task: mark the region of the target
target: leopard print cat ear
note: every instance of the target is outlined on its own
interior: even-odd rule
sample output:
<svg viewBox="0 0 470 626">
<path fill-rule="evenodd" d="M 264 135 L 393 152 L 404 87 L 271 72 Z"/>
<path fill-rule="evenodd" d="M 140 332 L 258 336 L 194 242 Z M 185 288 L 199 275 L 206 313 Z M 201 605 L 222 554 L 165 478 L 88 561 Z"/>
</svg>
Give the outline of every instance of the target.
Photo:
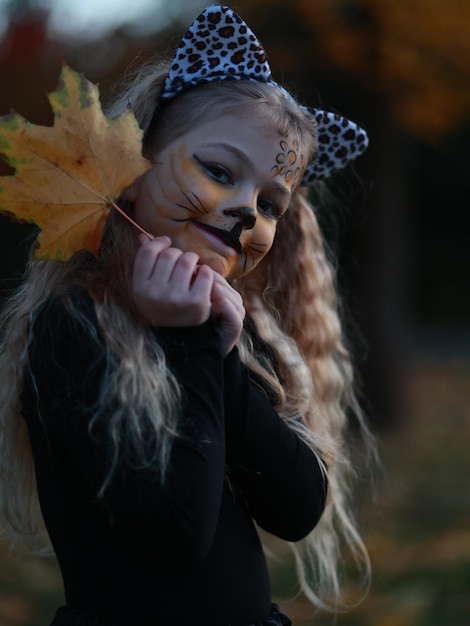
<svg viewBox="0 0 470 626">
<path fill-rule="evenodd" d="M 326 178 L 335 172 L 346 167 L 352 161 L 362 154 L 368 146 L 368 135 L 360 126 L 348 119 L 343 117 L 338 114 L 310 107 L 302 106 L 304 110 L 315 118 L 317 125 L 317 132 L 318 150 L 313 159 L 307 164 L 302 178 L 301 185 L 306 186 L 311 185 L 319 179 Z"/>
<path fill-rule="evenodd" d="M 254 34 L 244 21 L 229 7 L 222 5 L 213 5 L 206 8 L 195 20 L 183 37 L 172 60 L 170 68 L 159 103 L 164 103 L 182 92 L 199 85 L 219 80 L 248 80 L 268 83 L 279 86 L 271 77 L 271 72 L 264 49 Z M 328 177 L 334 172 L 345 167 L 365 150 L 368 144 L 367 133 L 353 122 L 336 114 L 308 107 L 302 107 L 307 113 L 314 116 L 318 129 L 318 150 L 313 160 L 307 165 L 301 185 L 310 185 L 319 179 Z M 285 89 L 280 87 L 286 94 L 291 97 Z"/>
<path fill-rule="evenodd" d="M 192 87 L 217 80 L 248 80 L 270 82 L 271 72 L 264 49 L 251 30 L 240 17 L 229 7 L 221 5 L 214 5 L 207 8 L 198 16 L 182 38 L 172 61 L 160 100 L 165 101 Z"/>
</svg>

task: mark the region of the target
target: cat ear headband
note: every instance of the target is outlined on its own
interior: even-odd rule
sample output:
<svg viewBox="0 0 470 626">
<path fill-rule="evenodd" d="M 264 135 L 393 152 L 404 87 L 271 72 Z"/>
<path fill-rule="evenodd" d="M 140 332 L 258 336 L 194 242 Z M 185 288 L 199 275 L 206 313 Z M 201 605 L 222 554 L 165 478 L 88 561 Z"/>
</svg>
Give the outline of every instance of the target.
<svg viewBox="0 0 470 626">
<path fill-rule="evenodd" d="M 213 5 L 205 9 L 195 20 L 184 35 L 172 60 L 160 99 L 160 103 L 166 102 L 180 93 L 195 86 L 219 80 L 247 80 L 272 84 L 283 90 L 290 97 L 287 91 L 271 79 L 271 72 L 264 49 L 254 34 L 244 21 L 229 7 L 222 5 Z M 317 125 L 318 150 L 314 158 L 306 167 L 301 184 L 308 185 L 319 179 L 328 177 L 334 172 L 343 168 L 366 150 L 368 143 L 367 133 L 355 123 L 337 114 L 310 107 L 302 106 L 304 110 L 315 118 Z"/>
</svg>

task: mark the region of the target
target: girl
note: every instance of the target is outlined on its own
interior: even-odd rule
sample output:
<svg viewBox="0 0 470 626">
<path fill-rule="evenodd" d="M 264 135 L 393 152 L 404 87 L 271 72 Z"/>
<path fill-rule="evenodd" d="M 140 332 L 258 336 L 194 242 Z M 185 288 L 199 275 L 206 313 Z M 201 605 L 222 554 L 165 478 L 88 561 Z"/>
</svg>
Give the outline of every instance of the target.
<svg viewBox="0 0 470 626">
<path fill-rule="evenodd" d="M 342 167 L 366 148 L 366 133 L 344 118 L 301 106 L 272 79 L 263 49 L 245 23 L 226 6 L 206 8 L 186 33 L 173 60 L 144 68 L 115 104 L 111 114 L 116 116 L 130 103 L 144 132 L 144 153 L 154 164 L 119 200 L 124 211 L 153 237 L 149 241 L 116 211 L 108 219 L 98 257 L 80 250 L 68 261 L 31 261 L 24 284 L 5 307 L 1 397 L 1 527 L 5 536 L 35 551 L 52 544 L 62 572 L 67 605 L 58 609 L 52 625 L 279 625 L 292 623 L 271 601 L 266 563 L 255 525 L 293 544 L 303 589 L 315 604 L 322 604 L 309 581 L 313 570 L 315 584 L 337 597 L 340 537 L 354 550 L 364 551 L 347 506 L 345 477 L 348 466 L 345 437 L 346 413 L 357 409 L 352 388 L 353 372 L 343 341 L 331 268 L 327 262 L 315 215 L 306 198 L 305 185 Z"/>
</svg>

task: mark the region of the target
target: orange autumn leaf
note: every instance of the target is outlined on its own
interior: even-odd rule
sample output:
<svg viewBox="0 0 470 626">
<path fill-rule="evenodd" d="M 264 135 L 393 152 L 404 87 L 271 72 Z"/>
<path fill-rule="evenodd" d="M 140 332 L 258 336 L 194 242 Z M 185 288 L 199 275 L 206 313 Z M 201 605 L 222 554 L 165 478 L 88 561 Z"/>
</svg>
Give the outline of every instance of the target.
<svg viewBox="0 0 470 626">
<path fill-rule="evenodd" d="M 48 96 L 54 115 L 54 126 L 41 126 L 32 124 L 14 112 L 0 119 L 0 151 L 15 170 L 14 175 L 0 177 L 0 211 L 16 221 L 35 223 L 41 230 L 34 253 L 35 258 L 66 260 L 76 251 L 85 248 L 96 254 L 101 240 L 103 227 L 114 201 L 133 181 L 150 167 L 151 163 L 142 156 L 142 133 L 132 112 L 128 110 L 115 119 L 107 119 L 101 109 L 98 88 L 68 66 L 64 66 L 57 89 Z"/>
</svg>

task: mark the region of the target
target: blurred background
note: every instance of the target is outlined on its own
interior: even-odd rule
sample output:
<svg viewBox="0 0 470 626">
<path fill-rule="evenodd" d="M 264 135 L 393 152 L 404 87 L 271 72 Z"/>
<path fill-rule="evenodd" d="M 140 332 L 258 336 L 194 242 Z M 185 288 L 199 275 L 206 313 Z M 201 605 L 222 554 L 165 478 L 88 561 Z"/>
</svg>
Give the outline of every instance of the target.
<svg viewBox="0 0 470 626">
<path fill-rule="evenodd" d="M 374 473 L 373 487 L 367 475 L 361 476 L 357 512 L 374 570 L 371 590 L 364 603 L 334 621 L 341 626 L 468 626 L 470 622 L 470 451 L 470 304 L 468 211 L 470 204 L 470 0 L 237 0 L 235 6 L 266 47 L 275 79 L 287 86 L 305 104 L 336 110 L 362 124 L 371 136 L 370 148 L 351 171 L 332 181 L 335 208 L 319 215 L 330 247 L 337 257 L 339 282 L 347 307 L 353 347 L 364 384 L 367 411 L 378 437 L 383 470 Z M 196 0 L 0 0 L 0 116 L 14 109 L 36 125 L 53 123 L 46 95 L 55 88 L 63 60 L 98 84 L 104 101 L 111 98 L 116 80 L 156 53 L 171 53 L 188 24 L 209 3 Z M 55 562 L 8 555 L 7 547 L 0 544 L 0 626 L 45 626 L 63 599 L 59 574 Z M 330 614 L 316 613 L 296 592 L 290 558 L 278 547 L 279 557 L 270 563 L 276 595 L 297 626 L 333 624 Z M 24 263 L 26 227 L 1 218 L 0 223 L 0 295 L 2 299 L 16 283 Z M 352 602 L 360 593 L 352 578 L 345 589 Z M 1 174 L 11 172 L 0 162 Z"/>
</svg>

